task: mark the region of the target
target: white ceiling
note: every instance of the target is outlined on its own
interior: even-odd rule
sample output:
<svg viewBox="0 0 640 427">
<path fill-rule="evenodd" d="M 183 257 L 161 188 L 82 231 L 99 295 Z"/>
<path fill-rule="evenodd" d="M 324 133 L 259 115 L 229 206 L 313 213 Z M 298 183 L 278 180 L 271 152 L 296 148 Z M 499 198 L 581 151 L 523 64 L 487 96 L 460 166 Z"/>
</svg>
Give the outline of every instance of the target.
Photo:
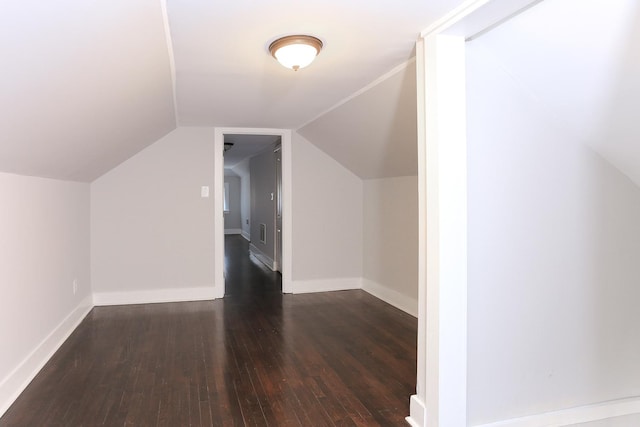
<svg viewBox="0 0 640 427">
<path fill-rule="evenodd" d="M 472 42 L 497 59 L 508 73 L 527 91 L 558 126 L 592 147 L 606 159 L 640 185 L 640 124 L 638 118 L 640 107 L 640 56 L 637 49 L 640 44 L 640 3 L 636 0 L 609 0 L 605 1 L 563 0 L 543 2 Z"/>
<path fill-rule="evenodd" d="M 274 135 L 255 135 L 233 134 L 224 134 L 224 143 L 230 142 L 234 144 L 232 148 L 225 152 L 224 157 L 224 164 L 225 170 L 232 168 L 247 158 L 252 157 L 268 149 L 272 149 L 276 143 L 280 141 L 281 137 Z"/>
<path fill-rule="evenodd" d="M 297 128 L 413 56 L 414 46 L 421 30 L 458 5 L 463 0 L 369 0 L 365 1 L 323 0 L 302 1 L 284 0 L 239 0 L 224 2 L 205 0 L 167 0 L 170 28 L 176 67 L 178 122 L 182 125 L 216 125 L 236 127 L 258 127 Z M 319 37 L 324 43 L 323 51 L 310 67 L 294 72 L 279 65 L 268 53 L 268 46 L 276 37 L 294 33 L 307 33 Z"/>
</svg>

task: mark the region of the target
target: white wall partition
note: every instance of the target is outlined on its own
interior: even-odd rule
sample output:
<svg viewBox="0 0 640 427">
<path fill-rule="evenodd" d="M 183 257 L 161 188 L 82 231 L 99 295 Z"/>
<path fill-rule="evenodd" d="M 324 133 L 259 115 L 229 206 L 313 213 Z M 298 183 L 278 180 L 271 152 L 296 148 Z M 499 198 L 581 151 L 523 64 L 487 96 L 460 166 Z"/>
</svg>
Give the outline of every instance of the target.
<svg viewBox="0 0 640 427">
<path fill-rule="evenodd" d="M 364 193 L 363 226 L 363 289 L 381 299 L 412 315 L 417 317 L 418 285 L 418 205 L 417 176 L 363 180 Z"/>
<path fill-rule="evenodd" d="M 89 265 L 89 184 L 0 173 L 0 258 L 2 262 L 0 269 L 0 287 L 2 291 L 0 302 L 0 416 L 3 414 L 85 316 L 92 307 Z"/>
<path fill-rule="evenodd" d="M 466 39 L 490 28 L 538 2 L 540 0 L 471 0 L 464 3 L 423 32 L 416 50 L 418 113 L 419 211 L 419 244 L 418 359 L 416 395 L 411 397 L 409 423 L 414 426 L 430 426 L 462 427 L 467 425 L 467 228 L 466 140 L 465 43 Z"/>
<path fill-rule="evenodd" d="M 427 239 L 420 248 L 420 278 L 427 281 L 419 293 L 419 352 L 426 346 L 425 351 L 420 355 L 416 395 L 411 400 L 411 420 L 418 425 L 437 426 L 466 426 L 466 314 L 466 184 L 465 85 L 464 38 L 455 36 L 433 35 L 418 44 L 419 69 L 426 81 L 418 86 L 424 91 L 419 94 L 419 106 L 424 108 L 424 117 L 420 119 L 419 138 L 424 138 L 420 153 L 419 179 L 424 198 L 421 206 L 419 235 Z"/>
<path fill-rule="evenodd" d="M 467 43 L 469 243 L 468 417 L 471 425 L 502 426 L 569 425 L 633 413 L 637 416 L 593 424 L 601 426 L 636 426 L 640 407 L 640 370 L 638 364 L 640 337 L 637 326 L 640 322 L 638 278 L 640 274 L 640 188 L 612 162 L 602 156 L 564 124 L 571 118 L 556 114 L 519 74 L 513 74 L 513 62 L 506 62 L 502 42 L 497 49 L 493 33 Z M 562 60 L 550 70 L 544 67 L 551 85 L 562 83 Z M 577 103 L 575 97 L 562 92 L 559 96 L 575 110 L 591 106 Z M 582 55 L 589 55 L 586 43 L 583 51 L 566 50 L 568 62 L 578 61 Z M 634 130 L 614 125 L 612 133 L 631 139 Z M 527 58 L 515 65 L 530 69 Z M 522 19 L 538 18 L 533 12 Z M 607 133 L 608 142 L 619 143 Z M 544 46 L 528 46 L 532 49 L 544 50 Z M 510 34 L 501 27 L 502 37 Z M 615 112 L 608 104 L 602 109 Z M 537 22 L 544 26 L 550 19 Z"/>
<path fill-rule="evenodd" d="M 293 172 L 295 180 L 293 188 L 295 199 L 292 204 L 295 214 L 293 246 L 295 251 L 295 264 L 293 270 L 293 292 L 297 293 L 357 289 L 362 287 L 363 243 L 363 184 L 361 179 L 299 134 L 294 132 L 293 147 L 294 163 Z"/>
<path fill-rule="evenodd" d="M 213 180 L 213 128 L 180 127 L 93 182 L 91 186 L 91 271 L 95 305 L 123 304 L 210 299 L 214 297 L 213 282 L 214 233 L 212 220 L 214 205 L 211 197 L 202 197 L 202 187 L 211 187 Z"/>
</svg>

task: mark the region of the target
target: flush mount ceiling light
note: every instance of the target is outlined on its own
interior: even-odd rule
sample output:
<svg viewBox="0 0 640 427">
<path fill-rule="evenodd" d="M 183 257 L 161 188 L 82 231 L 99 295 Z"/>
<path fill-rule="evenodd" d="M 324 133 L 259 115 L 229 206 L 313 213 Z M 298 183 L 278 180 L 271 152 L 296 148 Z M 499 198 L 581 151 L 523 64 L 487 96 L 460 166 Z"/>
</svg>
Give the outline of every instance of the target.
<svg viewBox="0 0 640 427">
<path fill-rule="evenodd" d="M 224 142 L 224 152 L 228 151 L 230 149 L 234 146 L 234 143 L 230 142 Z"/>
<path fill-rule="evenodd" d="M 309 65 L 320 52 L 323 46 L 322 41 L 315 37 L 307 35 L 292 35 L 280 38 L 271 43 L 269 47 L 269 51 L 273 57 L 277 59 L 284 67 L 290 68 L 296 71 Z"/>
</svg>

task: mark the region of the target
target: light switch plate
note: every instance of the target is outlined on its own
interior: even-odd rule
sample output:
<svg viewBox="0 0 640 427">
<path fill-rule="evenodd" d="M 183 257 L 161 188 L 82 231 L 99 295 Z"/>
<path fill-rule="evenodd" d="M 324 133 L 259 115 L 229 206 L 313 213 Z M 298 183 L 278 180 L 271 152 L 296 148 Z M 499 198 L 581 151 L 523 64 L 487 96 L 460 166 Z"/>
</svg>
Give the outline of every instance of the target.
<svg viewBox="0 0 640 427">
<path fill-rule="evenodd" d="M 201 197 L 204 198 L 208 198 L 209 196 L 209 186 L 202 186 L 201 189 Z"/>
</svg>

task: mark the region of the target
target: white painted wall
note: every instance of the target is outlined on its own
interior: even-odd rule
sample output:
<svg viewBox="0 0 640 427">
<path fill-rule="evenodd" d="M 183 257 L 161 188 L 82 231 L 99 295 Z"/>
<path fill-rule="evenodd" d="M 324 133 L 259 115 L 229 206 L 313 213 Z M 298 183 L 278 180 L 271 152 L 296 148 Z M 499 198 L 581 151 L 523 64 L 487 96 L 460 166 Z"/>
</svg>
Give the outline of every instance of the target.
<svg viewBox="0 0 640 427">
<path fill-rule="evenodd" d="M 640 295 L 637 279 L 640 275 L 640 189 L 620 172 L 589 148 L 554 128 L 542 108 L 487 55 L 472 42 L 468 46 L 468 169 L 469 209 L 468 416 L 473 425 L 640 395 L 640 370 L 637 363 L 640 352 L 640 336 L 637 332 L 640 316 L 637 305 Z"/>
<path fill-rule="evenodd" d="M 637 53 L 637 46 L 640 42 L 640 5 L 637 0 L 584 1 L 580 0 L 544 1 L 484 35 L 476 41 L 497 55 L 506 70 L 518 79 L 556 121 L 557 125 L 587 144 L 640 185 L 640 129 L 635 112 L 640 109 L 640 88 L 637 77 L 640 72 L 640 57 Z"/>
<path fill-rule="evenodd" d="M 234 176 L 225 176 L 224 180 L 225 184 L 229 183 L 229 212 L 225 212 L 224 219 L 225 231 L 240 230 L 241 228 L 241 178 Z"/>
<path fill-rule="evenodd" d="M 0 173 L 0 260 L 0 279 L 0 416 L 87 312 L 91 304 L 91 294 L 89 264 L 89 184 L 84 184 Z M 77 279 L 77 294 L 73 293 L 73 279 Z"/>
<path fill-rule="evenodd" d="M 213 298 L 214 269 L 213 198 L 200 198 L 200 187 L 213 183 L 213 128 L 181 127 L 98 179 L 91 184 L 91 272 L 96 305 L 192 299 Z M 363 188 L 361 180 L 303 138 L 296 135 L 293 142 L 293 222 L 292 243 L 294 292 L 356 288 L 361 286 L 363 255 L 362 215 L 363 211 Z"/>
<path fill-rule="evenodd" d="M 418 302 L 418 185 L 417 176 L 363 180 L 364 193 L 363 226 L 363 285 L 364 289 L 411 314 L 417 316 Z"/>
<path fill-rule="evenodd" d="M 201 198 L 200 192 L 201 186 L 213 186 L 214 134 L 212 128 L 183 127 L 177 129 L 98 179 L 91 184 L 91 271 L 96 304 L 126 303 L 213 298 L 214 256 L 213 197 Z"/>
<path fill-rule="evenodd" d="M 241 187 L 240 194 L 241 198 L 240 202 L 241 206 L 241 213 L 242 233 L 244 237 L 250 240 L 251 236 L 250 228 L 251 220 L 251 212 L 250 189 L 251 182 L 250 167 L 250 158 L 247 158 L 232 168 L 235 173 L 240 176 L 241 182 Z"/>
<path fill-rule="evenodd" d="M 294 292 L 302 292 L 356 288 L 360 287 L 363 268 L 363 229 L 362 225 L 363 211 L 363 184 L 359 178 L 299 134 L 293 133 L 293 151 L 293 282 Z"/>
</svg>

